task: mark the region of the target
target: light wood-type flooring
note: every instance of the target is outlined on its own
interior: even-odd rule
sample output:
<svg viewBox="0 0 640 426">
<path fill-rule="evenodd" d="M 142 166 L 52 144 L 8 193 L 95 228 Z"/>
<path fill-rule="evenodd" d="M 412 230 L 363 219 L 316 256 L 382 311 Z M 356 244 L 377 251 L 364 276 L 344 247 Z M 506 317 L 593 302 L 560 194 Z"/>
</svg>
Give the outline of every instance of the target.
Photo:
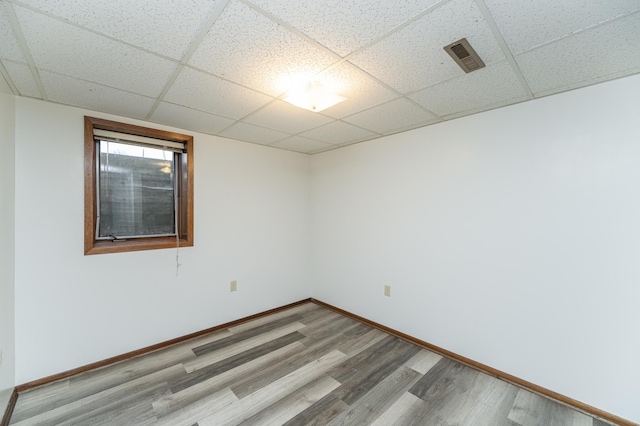
<svg viewBox="0 0 640 426">
<path fill-rule="evenodd" d="M 313 303 L 307 303 L 144 355 L 43 386 L 19 395 L 10 425 L 130 425 L 211 426 L 234 425 L 434 425 L 512 426 L 557 425 L 603 426 L 609 424 L 517 387 Z"/>
</svg>

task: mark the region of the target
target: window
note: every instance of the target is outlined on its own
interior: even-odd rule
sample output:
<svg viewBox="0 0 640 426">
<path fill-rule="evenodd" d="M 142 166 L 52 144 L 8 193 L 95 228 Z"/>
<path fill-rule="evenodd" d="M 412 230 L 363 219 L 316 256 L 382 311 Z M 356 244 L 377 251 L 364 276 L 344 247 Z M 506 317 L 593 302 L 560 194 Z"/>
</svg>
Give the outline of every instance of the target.
<svg viewBox="0 0 640 426">
<path fill-rule="evenodd" d="M 193 246 L 193 140 L 191 136 L 179 134 L 89 117 L 85 117 L 85 254 L 95 254 L 189 246 Z"/>
</svg>

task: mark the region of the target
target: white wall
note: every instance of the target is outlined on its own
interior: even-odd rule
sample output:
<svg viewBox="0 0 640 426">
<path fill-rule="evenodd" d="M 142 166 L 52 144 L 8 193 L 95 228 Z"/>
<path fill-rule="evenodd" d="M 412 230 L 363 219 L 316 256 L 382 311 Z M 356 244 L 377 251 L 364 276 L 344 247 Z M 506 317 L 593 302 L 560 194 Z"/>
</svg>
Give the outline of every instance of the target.
<svg viewBox="0 0 640 426">
<path fill-rule="evenodd" d="M 14 214 L 15 200 L 14 182 L 15 162 L 14 134 L 15 126 L 15 108 L 14 97 L 10 95 L 0 94 L 0 347 L 2 351 L 2 362 L 0 366 L 0 418 L 4 413 L 5 407 L 15 384 L 14 331 L 14 230 L 15 218 Z"/>
<path fill-rule="evenodd" d="M 0 326 L 2 339 L 8 339 L 0 384 L 23 383 L 310 296 L 307 277 L 314 277 L 312 296 L 625 418 L 640 422 L 640 342 L 638 338 L 640 282 L 640 196 L 640 134 L 636 122 L 640 75 L 340 149 L 311 157 L 195 133 L 195 247 L 181 249 L 181 272 L 176 278 L 173 249 L 83 257 L 83 118 L 85 114 L 149 126 L 142 122 L 21 98 L 15 100 L 15 381 L 12 377 L 12 314 Z M 11 312 L 12 263 L 13 165 L 12 146 L 14 98 L 0 96 L 2 251 L 2 313 Z M 230 279 L 239 283 L 238 293 L 227 292 Z M 392 298 L 381 295 L 384 283 L 392 286 Z"/>
<path fill-rule="evenodd" d="M 313 156 L 312 167 L 314 297 L 475 360 L 625 418 L 640 422 L 640 308 L 640 128 L 638 124 L 640 77 L 636 76 L 476 115 Z M 383 297 L 384 284 L 392 285 L 392 297 Z"/>
<path fill-rule="evenodd" d="M 195 134 L 195 247 L 180 249 L 180 276 L 175 275 L 175 249 L 88 256 L 83 256 L 83 118 L 84 114 L 149 126 L 145 123 L 19 97 L 16 101 L 16 307 L 16 382 L 23 383 L 309 297 L 309 245 L 310 223 L 309 156 L 200 134 Z M 229 280 L 238 280 L 238 292 L 229 293 Z M 151 127 L 180 131 L 162 126 Z"/>
</svg>

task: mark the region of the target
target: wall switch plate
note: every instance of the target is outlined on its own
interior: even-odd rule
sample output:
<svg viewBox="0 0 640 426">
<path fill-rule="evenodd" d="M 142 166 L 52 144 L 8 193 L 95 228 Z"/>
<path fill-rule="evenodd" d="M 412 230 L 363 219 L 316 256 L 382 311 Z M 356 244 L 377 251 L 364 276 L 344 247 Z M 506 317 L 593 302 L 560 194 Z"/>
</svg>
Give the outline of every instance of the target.
<svg viewBox="0 0 640 426">
<path fill-rule="evenodd" d="M 0 364 L 2 364 L 3 356 L 2 358 L 3 352 L 3 350 L 0 346 Z"/>
<path fill-rule="evenodd" d="M 385 285 L 384 288 L 384 295 L 388 297 L 390 297 L 391 289 L 392 288 L 388 285 Z"/>
<path fill-rule="evenodd" d="M 233 292 L 237 291 L 237 282 L 238 281 L 234 280 L 230 282 L 230 291 Z"/>
</svg>

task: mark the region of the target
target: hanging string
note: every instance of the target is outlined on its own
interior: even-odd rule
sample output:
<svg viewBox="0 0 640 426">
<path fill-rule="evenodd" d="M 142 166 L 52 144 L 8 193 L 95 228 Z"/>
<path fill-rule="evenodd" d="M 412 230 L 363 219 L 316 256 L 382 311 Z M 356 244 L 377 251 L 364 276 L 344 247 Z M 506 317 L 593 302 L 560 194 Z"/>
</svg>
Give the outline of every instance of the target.
<svg viewBox="0 0 640 426">
<path fill-rule="evenodd" d="M 180 276 L 179 275 L 179 269 L 181 265 L 181 264 L 179 261 L 179 237 L 180 236 L 176 235 L 176 277 Z"/>
</svg>

